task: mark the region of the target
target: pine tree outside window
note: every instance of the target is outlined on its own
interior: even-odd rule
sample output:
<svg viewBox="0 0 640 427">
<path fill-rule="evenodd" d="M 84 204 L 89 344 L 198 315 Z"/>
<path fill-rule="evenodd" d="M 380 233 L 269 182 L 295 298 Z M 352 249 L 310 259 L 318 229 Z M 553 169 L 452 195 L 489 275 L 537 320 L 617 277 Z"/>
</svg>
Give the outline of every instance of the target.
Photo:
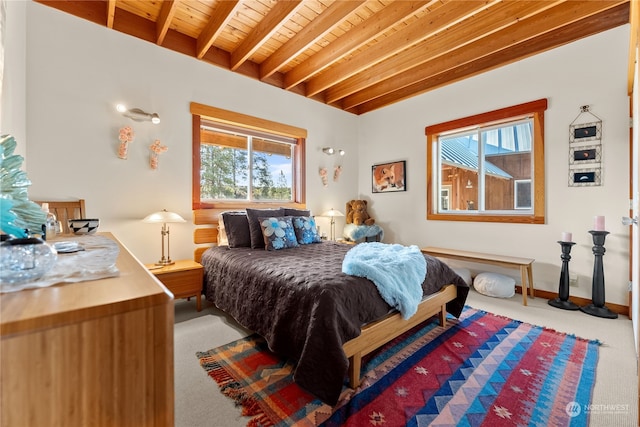
<svg viewBox="0 0 640 427">
<path fill-rule="evenodd" d="M 224 128 L 213 123 L 202 122 L 201 129 L 200 157 L 201 161 L 200 176 L 200 197 L 202 201 L 244 200 L 253 201 L 279 201 L 288 202 L 292 201 L 293 156 L 296 140 L 292 138 L 282 138 L 275 135 L 260 137 L 239 129 Z"/>
</svg>

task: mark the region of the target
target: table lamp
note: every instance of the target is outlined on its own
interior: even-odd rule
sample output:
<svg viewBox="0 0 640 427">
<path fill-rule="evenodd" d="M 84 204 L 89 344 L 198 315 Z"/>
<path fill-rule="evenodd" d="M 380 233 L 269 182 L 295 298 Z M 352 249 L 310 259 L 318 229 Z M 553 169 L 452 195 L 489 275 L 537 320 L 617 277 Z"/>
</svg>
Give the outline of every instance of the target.
<svg viewBox="0 0 640 427">
<path fill-rule="evenodd" d="M 167 223 L 187 222 L 178 214 L 173 212 L 168 212 L 165 208 L 161 211 L 155 212 L 145 217 L 142 221 L 148 223 L 162 223 L 161 235 L 162 243 L 162 255 L 160 260 L 155 264 L 158 265 L 165 266 L 174 264 L 170 257 L 169 248 L 169 227 Z M 167 243 L 166 246 L 167 250 L 165 258 L 165 235 Z"/>
<path fill-rule="evenodd" d="M 335 217 L 344 217 L 344 214 L 332 208 L 331 209 L 325 212 L 320 216 L 325 217 L 329 217 L 331 218 L 330 225 L 330 240 L 335 240 Z"/>
</svg>

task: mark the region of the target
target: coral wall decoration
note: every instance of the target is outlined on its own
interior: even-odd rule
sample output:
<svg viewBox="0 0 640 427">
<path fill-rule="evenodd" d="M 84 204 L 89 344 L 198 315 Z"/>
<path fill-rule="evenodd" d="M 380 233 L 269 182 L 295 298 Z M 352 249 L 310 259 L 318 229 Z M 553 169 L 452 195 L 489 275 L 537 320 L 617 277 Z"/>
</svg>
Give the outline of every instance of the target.
<svg viewBox="0 0 640 427">
<path fill-rule="evenodd" d="M 150 147 L 150 167 L 154 170 L 158 168 L 159 155 L 167 151 L 168 147 L 161 144 L 160 140 L 155 140 L 153 144 Z"/>
<path fill-rule="evenodd" d="M 338 182 L 340 177 L 340 175 L 342 172 L 342 167 L 343 166 L 339 165 L 335 167 L 334 168 L 333 181 L 336 182 Z"/>
<path fill-rule="evenodd" d="M 328 185 L 328 173 L 326 168 L 323 167 L 319 169 L 319 174 L 320 176 L 324 187 L 327 187 Z"/>
<path fill-rule="evenodd" d="M 134 134 L 133 130 L 130 126 L 126 126 L 121 128 L 119 132 L 119 139 L 120 143 L 118 151 L 118 158 L 126 160 L 128 155 L 128 144 L 134 140 Z"/>
</svg>

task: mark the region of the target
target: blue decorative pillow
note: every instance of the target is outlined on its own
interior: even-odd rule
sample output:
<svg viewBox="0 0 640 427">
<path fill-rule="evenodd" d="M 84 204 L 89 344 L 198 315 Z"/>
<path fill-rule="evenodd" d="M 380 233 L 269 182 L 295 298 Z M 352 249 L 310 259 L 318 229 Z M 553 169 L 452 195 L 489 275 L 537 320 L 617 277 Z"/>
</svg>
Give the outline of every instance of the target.
<svg viewBox="0 0 640 427">
<path fill-rule="evenodd" d="M 297 241 L 300 244 L 306 244 L 317 243 L 321 242 L 321 237 L 319 236 L 317 227 L 315 221 L 313 217 L 305 216 L 295 216 L 292 221 Z"/>
<path fill-rule="evenodd" d="M 260 217 L 259 221 L 262 231 L 264 237 L 265 247 L 268 250 L 276 250 L 288 248 L 297 247 L 298 244 L 293 226 L 291 217 Z"/>
</svg>

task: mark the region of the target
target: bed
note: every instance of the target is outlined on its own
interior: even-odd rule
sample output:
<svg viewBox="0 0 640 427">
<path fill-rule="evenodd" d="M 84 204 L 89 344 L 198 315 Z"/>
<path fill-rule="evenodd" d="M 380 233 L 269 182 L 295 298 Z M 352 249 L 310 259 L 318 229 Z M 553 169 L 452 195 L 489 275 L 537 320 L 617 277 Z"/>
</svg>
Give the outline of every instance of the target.
<svg viewBox="0 0 640 427">
<path fill-rule="evenodd" d="M 273 352 L 297 361 L 294 376 L 295 382 L 328 404 L 335 405 L 348 375 L 352 388 L 359 384 L 361 357 L 421 322 L 437 314 L 442 325 L 445 320 L 445 310 L 457 317 L 462 312 L 469 286 L 456 273 L 438 259 L 424 255 L 427 262 L 427 276 L 422 285 L 425 297 L 419 306 L 417 313 L 406 321 L 384 302 L 373 283 L 367 279 L 342 273 L 342 260 L 352 245 L 328 241 L 322 241 L 279 250 L 224 245 L 212 247 L 202 252 L 200 261 L 204 267 L 204 292 L 206 299 L 237 320 L 240 324 L 264 337 Z"/>
</svg>

